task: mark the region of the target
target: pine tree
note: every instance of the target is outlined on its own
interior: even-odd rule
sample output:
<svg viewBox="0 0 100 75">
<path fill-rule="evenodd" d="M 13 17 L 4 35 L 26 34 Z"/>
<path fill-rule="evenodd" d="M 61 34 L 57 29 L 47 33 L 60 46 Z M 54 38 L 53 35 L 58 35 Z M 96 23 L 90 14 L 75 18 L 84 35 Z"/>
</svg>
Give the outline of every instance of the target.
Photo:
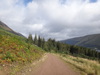
<svg viewBox="0 0 100 75">
<path fill-rule="evenodd" d="M 40 35 L 38 38 L 38 46 L 41 47 L 42 45 L 42 41 Z"/>
<path fill-rule="evenodd" d="M 58 52 L 62 50 L 61 43 L 59 42 L 57 42 L 57 50 Z"/>
<path fill-rule="evenodd" d="M 37 45 L 38 43 L 37 35 L 35 34 L 34 40 L 34 44 Z"/>
<path fill-rule="evenodd" d="M 42 40 L 41 45 L 44 50 L 45 43 L 45 39 L 43 38 L 42 37 L 41 42 Z"/>
<path fill-rule="evenodd" d="M 28 39 L 27 38 L 28 43 L 29 43 L 33 44 L 33 41 L 32 34 L 29 34 Z"/>
</svg>

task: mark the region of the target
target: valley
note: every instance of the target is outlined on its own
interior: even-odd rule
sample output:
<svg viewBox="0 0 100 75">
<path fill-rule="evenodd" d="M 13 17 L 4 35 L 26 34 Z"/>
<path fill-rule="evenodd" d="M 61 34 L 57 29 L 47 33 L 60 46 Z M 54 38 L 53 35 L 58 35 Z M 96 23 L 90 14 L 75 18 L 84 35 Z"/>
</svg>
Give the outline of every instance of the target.
<svg viewBox="0 0 100 75">
<path fill-rule="evenodd" d="M 0 75 L 68 75 L 99 75 L 100 65 L 100 52 L 98 52 L 95 50 L 91 50 L 90 48 L 82 47 L 79 46 L 66 44 L 55 40 L 56 39 L 49 38 L 46 42 L 45 39 L 40 36 L 35 35 L 34 39 L 32 36 L 32 34 L 29 34 L 28 38 L 25 37 L 21 34 L 16 32 L 11 29 L 6 25 L 4 23 L 0 22 Z"/>
<path fill-rule="evenodd" d="M 0 0 L 0 75 L 100 75 L 100 0 Z"/>
</svg>

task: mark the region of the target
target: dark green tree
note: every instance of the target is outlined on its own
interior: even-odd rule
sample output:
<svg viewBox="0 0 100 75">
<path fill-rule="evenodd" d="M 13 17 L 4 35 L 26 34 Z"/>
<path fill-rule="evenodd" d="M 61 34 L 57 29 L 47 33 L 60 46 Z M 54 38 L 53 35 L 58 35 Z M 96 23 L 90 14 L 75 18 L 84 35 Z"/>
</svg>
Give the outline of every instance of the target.
<svg viewBox="0 0 100 75">
<path fill-rule="evenodd" d="M 42 43 L 41 41 L 41 46 L 44 50 L 45 43 L 45 39 L 43 38 L 41 39 Z"/>
<path fill-rule="evenodd" d="M 33 44 L 33 41 L 32 34 L 29 34 L 28 39 L 27 38 L 28 43 L 29 43 Z"/>
<path fill-rule="evenodd" d="M 37 45 L 38 45 L 38 41 L 36 33 L 34 39 L 34 44 Z"/>
<path fill-rule="evenodd" d="M 38 38 L 38 46 L 41 47 L 42 47 L 42 40 L 40 36 Z"/>
<path fill-rule="evenodd" d="M 59 42 L 57 42 L 57 51 L 60 52 L 61 52 L 62 48 L 61 43 Z"/>
</svg>

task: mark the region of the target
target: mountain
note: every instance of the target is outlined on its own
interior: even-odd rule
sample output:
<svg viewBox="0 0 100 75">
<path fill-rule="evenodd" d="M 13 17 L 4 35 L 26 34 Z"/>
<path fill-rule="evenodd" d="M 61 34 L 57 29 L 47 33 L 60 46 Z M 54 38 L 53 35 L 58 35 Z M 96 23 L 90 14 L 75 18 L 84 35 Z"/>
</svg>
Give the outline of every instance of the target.
<svg viewBox="0 0 100 75">
<path fill-rule="evenodd" d="M 62 40 L 61 42 L 73 45 L 76 45 L 90 48 L 95 48 L 96 50 L 96 48 L 100 50 L 100 34 L 91 34 L 93 35 L 89 35 L 81 37 L 74 38 L 65 40 Z"/>
<path fill-rule="evenodd" d="M 3 29 L 16 35 L 23 36 L 23 35 L 14 31 L 10 28 L 4 23 L 1 21 L 0 22 L 0 28 L 2 28 Z"/>
</svg>

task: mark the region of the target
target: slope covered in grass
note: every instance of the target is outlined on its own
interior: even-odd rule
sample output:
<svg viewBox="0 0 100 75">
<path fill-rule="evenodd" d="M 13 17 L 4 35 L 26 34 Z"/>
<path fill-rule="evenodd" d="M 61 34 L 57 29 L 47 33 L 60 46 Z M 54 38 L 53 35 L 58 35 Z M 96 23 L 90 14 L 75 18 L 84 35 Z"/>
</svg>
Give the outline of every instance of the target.
<svg viewBox="0 0 100 75">
<path fill-rule="evenodd" d="M 95 60 L 85 59 L 87 58 L 76 57 L 71 55 L 61 54 L 61 58 L 63 59 L 68 63 L 69 63 L 78 69 L 81 73 L 81 75 L 100 75 L 100 62 Z"/>
<path fill-rule="evenodd" d="M 24 37 L 18 36 L 9 32 L 8 32 L 5 30 L 0 28 L 0 62 L 1 64 L 8 63 L 17 62 L 21 63 L 26 62 L 30 62 L 41 57 L 43 55 L 44 51 L 40 48 L 36 46 L 35 46 L 32 44 L 26 42 L 27 39 Z"/>
</svg>

